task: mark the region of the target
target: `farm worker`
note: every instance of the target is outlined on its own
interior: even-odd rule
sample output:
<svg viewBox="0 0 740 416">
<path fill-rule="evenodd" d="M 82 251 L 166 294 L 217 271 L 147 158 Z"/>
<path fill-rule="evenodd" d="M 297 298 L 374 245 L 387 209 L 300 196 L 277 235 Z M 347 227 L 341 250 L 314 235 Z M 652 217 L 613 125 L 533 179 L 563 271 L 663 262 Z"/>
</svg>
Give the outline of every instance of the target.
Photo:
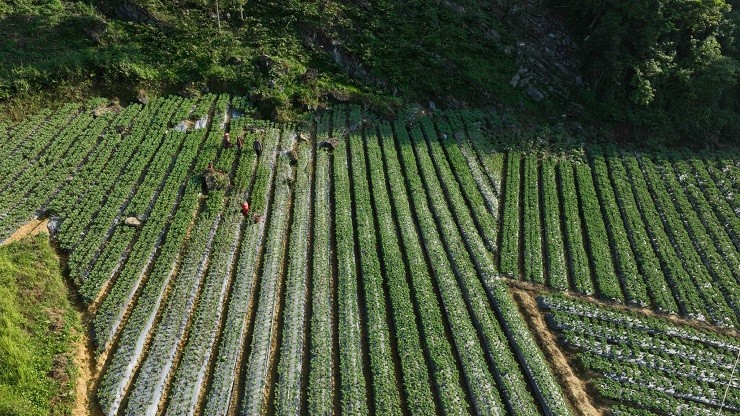
<svg viewBox="0 0 740 416">
<path fill-rule="evenodd" d="M 210 162 L 209 163 L 207 168 L 209 172 L 214 172 L 215 170 L 214 166 L 212 161 Z"/>
<path fill-rule="evenodd" d="M 255 139 L 253 143 L 253 149 L 258 157 L 262 156 L 261 155 L 262 149 L 262 144 L 260 140 L 259 139 Z"/>
<path fill-rule="evenodd" d="M 249 205 L 246 201 L 241 204 L 241 211 L 244 217 L 248 216 L 249 210 Z"/>
<path fill-rule="evenodd" d="M 244 138 L 243 136 L 239 136 L 237 139 L 237 146 L 239 151 L 241 151 L 243 147 L 244 143 Z"/>
<path fill-rule="evenodd" d="M 230 135 L 227 131 L 224 135 L 224 142 L 225 148 L 231 148 L 232 146 L 232 144 L 230 139 Z"/>
</svg>

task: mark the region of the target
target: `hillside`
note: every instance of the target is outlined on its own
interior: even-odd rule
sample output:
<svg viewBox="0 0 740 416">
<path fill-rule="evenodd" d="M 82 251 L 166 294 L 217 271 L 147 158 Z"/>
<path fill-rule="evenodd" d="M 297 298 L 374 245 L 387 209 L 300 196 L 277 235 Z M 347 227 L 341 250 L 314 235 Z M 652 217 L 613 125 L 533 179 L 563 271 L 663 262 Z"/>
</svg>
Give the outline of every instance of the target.
<svg viewBox="0 0 740 416">
<path fill-rule="evenodd" d="M 24 0 L 0 3 L 0 33 L 6 41 L 0 45 L 0 106 L 16 121 L 45 107 L 96 96 L 120 99 L 124 104 L 170 94 L 192 96 L 208 92 L 247 95 L 261 118 L 284 123 L 310 111 L 341 102 L 363 103 L 386 115 L 397 114 L 411 103 L 442 108 L 495 107 L 523 132 L 545 127 L 563 134 L 615 141 L 635 141 L 652 144 L 736 144 L 740 133 L 737 37 L 738 15 L 724 0 L 710 3 L 674 2 L 661 11 L 652 5 L 604 3 L 598 6 L 579 1 L 553 5 L 541 0 L 373 1 L 239 1 L 101 0 L 94 2 Z"/>
<path fill-rule="evenodd" d="M 340 106 L 291 125 L 261 121 L 243 96 L 207 95 L 197 99 L 174 97 L 124 108 L 67 106 L 59 111 L 45 111 L 3 132 L 0 240 L 33 217 L 49 217 L 54 242 L 67 259 L 68 274 L 89 313 L 98 374 L 92 393 L 104 414 L 293 414 L 296 409 L 314 414 L 578 414 L 669 414 L 676 405 L 687 414 L 710 414 L 721 409 L 740 410 L 730 363 L 738 352 L 740 244 L 736 194 L 739 157 L 736 150 L 697 152 L 688 150 L 649 152 L 594 145 L 558 148 L 508 139 L 498 113 L 475 110 L 412 112 L 390 122 L 357 106 Z M 206 190 L 203 175 L 210 163 L 229 178 L 226 188 Z M 224 132 L 247 139 L 244 149 L 224 146 Z M 660 344 L 649 344 L 642 332 L 662 331 Z M 623 352 L 611 355 L 600 342 L 617 343 Z M 566 336 L 561 346 L 548 331 L 545 323 Z M 706 362 L 693 358 L 707 349 L 717 355 Z M 543 294 L 542 309 L 522 301 Z M 687 362 L 700 372 L 688 374 L 676 362 Z M 262 143 L 259 155 L 251 148 L 254 139 Z M 248 216 L 239 209 L 244 200 L 250 204 Z M 565 291 L 570 295 L 551 297 L 553 291 Z"/>
<path fill-rule="evenodd" d="M 359 0 L 284 1 L 242 0 L 0 0 L 0 355 L 0 415 L 334 415 L 692 416 L 740 413 L 740 43 L 740 6 L 737 1 Z M 78 340 L 78 315 L 82 314 L 84 329 Z"/>
</svg>

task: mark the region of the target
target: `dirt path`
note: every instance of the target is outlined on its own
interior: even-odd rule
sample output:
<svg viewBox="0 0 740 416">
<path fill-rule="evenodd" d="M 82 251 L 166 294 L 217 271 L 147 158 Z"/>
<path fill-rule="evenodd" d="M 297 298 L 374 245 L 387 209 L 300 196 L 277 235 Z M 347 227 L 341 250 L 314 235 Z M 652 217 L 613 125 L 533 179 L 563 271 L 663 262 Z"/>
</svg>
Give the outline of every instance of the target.
<svg viewBox="0 0 740 416">
<path fill-rule="evenodd" d="M 21 226 L 18 230 L 5 240 L 0 243 L 0 245 L 10 244 L 11 243 L 19 240 L 27 236 L 33 236 L 43 232 L 49 233 L 47 228 L 49 221 L 48 219 L 38 220 L 40 219 L 34 219 Z"/>
<path fill-rule="evenodd" d="M 97 371 L 100 367 L 94 357 L 92 341 L 87 331 L 84 331 L 75 344 L 73 360 L 77 371 L 75 403 L 73 410 L 73 415 L 103 415 L 93 398 L 93 393 L 96 381 L 98 377 Z"/>
<path fill-rule="evenodd" d="M 581 416 L 604 416 L 604 411 L 595 407 L 588 393 L 587 383 L 576 375 L 567 358 L 558 346 L 556 337 L 548 328 L 544 319 L 538 308 L 536 301 L 537 293 L 514 287 L 511 290 L 530 328 L 546 358 L 550 364 L 557 379 L 567 397 L 576 415 Z"/>
</svg>

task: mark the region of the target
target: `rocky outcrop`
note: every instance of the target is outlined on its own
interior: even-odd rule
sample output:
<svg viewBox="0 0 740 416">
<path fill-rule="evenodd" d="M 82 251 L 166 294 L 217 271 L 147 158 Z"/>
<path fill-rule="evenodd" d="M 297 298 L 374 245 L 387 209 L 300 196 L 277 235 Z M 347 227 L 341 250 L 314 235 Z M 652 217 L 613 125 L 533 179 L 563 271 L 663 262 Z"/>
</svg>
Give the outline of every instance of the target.
<svg viewBox="0 0 740 416">
<path fill-rule="evenodd" d="M 160 21 L 149 12 L 141 6 L 131 1 L 127 0 L 116 6 L 114 10 L 116 17 L 122 20 L 141 24 L 160 25 Z"/>
</svg>

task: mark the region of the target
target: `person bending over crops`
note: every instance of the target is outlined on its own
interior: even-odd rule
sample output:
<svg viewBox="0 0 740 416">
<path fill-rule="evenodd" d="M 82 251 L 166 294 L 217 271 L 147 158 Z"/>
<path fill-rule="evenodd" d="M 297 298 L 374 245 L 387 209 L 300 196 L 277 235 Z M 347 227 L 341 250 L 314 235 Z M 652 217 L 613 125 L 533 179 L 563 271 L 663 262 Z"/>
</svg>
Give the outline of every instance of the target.
<svg viewBox="0 0 740 416">
<path fill-rule="evenodd" d="M 241 205 L 241 211 L 244 217 L 247 217 L 249 213 L 249 209 L 250 209 L 249 205 L 247 201 L 244 201 Z"/>
<path fill-rule="evenodd" d="M 259 139 L 255 139 L 253 143 L 253 149 L 258 157 L 260 157 L 262 152 L 262 144 L 260 140 Z"/>
<path fill-rule="evenodd" d="M 244 143 L 244 138 L 243 136 L 239 136 L 237 139 L 237 147 L 239 151 L 242 151 Z"/>
<path fill-rule="evenodd" d="M 229 131 L 224 134 L 224 145 L 227 149 L 232 147 L 232 143 L 231 143 Z"/>
</svg>

